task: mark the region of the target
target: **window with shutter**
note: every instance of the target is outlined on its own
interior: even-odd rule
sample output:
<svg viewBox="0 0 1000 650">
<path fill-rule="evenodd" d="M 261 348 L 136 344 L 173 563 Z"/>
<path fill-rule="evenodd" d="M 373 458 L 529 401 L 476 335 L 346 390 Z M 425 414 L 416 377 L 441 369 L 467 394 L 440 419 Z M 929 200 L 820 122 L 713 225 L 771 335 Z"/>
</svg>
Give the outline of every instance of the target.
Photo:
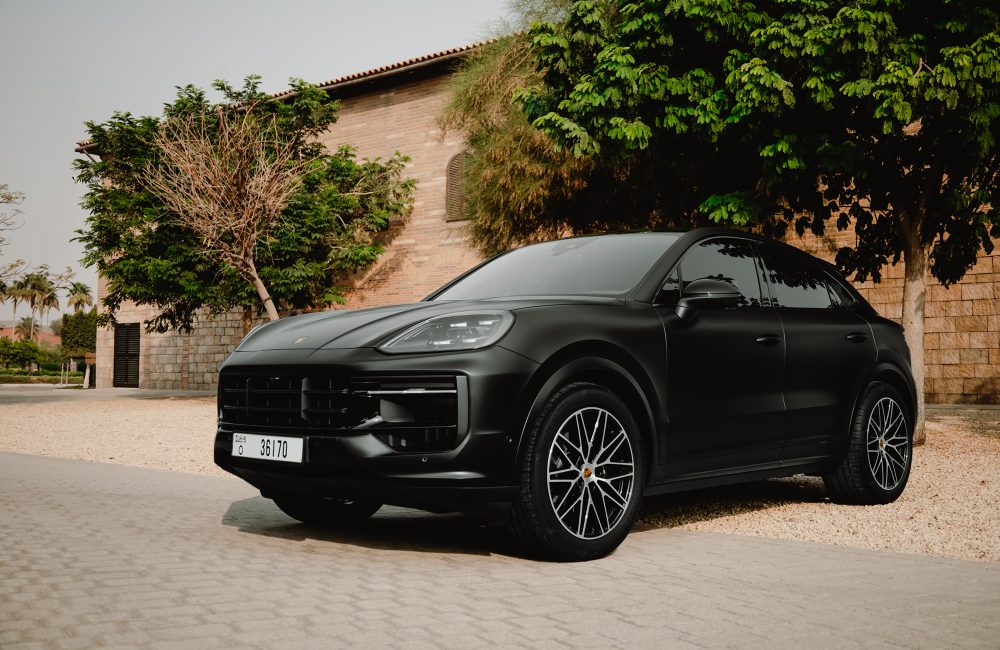
<svg viewBox="0 0 1000 650">
<path fill-rule="evenodd" d="M 455 221 L 467 219 L 465 204 L 464 182 L 465 152 L 460 152 L 450 159 L 447 166 L 446 179 L 446 221 Z"/>
</svg>

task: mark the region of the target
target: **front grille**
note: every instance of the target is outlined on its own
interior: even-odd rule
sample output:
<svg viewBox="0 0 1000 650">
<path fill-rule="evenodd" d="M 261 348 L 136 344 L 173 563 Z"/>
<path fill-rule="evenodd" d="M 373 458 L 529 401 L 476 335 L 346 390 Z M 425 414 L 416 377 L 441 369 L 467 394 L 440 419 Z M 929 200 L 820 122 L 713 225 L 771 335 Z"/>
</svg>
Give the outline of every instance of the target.
<svg viewBox="0 0 1000 650">
<path fill-rule="evenodd" d="M 219 400 L 221 424 L 247 431 L 258 430 L 300 432 L 316 435 L 372 434 L 395 451 L 416 453 L 454 449 L 458 442 L 459 383 L 454 376 L 398 376 L 388 377 L 306 374 L 279 372 L 252 374 L 224 373 L 220 379 Z"/>
</svg>

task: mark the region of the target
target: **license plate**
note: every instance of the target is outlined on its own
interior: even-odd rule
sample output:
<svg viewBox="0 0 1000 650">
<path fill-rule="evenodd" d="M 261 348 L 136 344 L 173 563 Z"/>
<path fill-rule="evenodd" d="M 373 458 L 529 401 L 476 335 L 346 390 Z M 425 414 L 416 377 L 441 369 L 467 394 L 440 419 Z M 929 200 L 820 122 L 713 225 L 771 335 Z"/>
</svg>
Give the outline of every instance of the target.
<svg viewBox="0 0 1000 650">
<path fill-rule="evenodd" d="M 303 438 L 282 437 L 262 435 L 233 433 L 232 456 L 296 463 L 301 463 L 303 455 Z"/>
</svg>

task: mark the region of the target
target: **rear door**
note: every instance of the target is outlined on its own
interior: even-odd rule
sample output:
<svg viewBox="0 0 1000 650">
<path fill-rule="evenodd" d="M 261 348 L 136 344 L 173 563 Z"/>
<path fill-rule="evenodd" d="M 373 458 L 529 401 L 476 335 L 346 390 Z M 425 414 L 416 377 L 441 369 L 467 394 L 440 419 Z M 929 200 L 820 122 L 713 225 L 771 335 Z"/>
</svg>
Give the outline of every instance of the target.
<svg viewBox="0 0 1000 650">
<path fill-rule="evenodd" d="M 844 441 L 854 401 L 876 358 L 876 349 L 868 322 L 854 311 L 852 298 L 829 273 L 806 257 L 763 242 L 759 249 L 765 268 L 766 283 L 771 304 L 779 317 L 784 331 L 786 352 L 783 392 L 786 410 L 786 441 L 782 454 L 782 463 L 807 462 L 838 453 Z"/>
<path fill-rule="evenodd" d="M 774 310 L 763 303 L 753 242 L 739 238 L 721 237 L 695 243 L 671 272 L 657 301 L 657 310 L 663 320 L 667 339 L 667 376 L 666 395 L 668 403 L 667 471 L 672 478 L 778 464 L 783 437 L 783 411 L 781 381 L 784 348 L 780 323 Z M 738 307 L 700 310 L 693 320 L 681 320 L 673 309 L 686 284 L 701 278 L 719 279 L 734 283 L 744 297 Z"/>
</svg>

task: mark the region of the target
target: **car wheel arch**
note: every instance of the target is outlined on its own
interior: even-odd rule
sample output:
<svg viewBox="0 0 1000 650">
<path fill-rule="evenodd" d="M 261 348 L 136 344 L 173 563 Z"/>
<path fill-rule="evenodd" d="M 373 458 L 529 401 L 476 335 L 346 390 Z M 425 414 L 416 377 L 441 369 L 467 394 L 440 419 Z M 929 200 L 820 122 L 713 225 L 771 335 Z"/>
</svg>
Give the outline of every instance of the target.
<svg viewBox="0 0 1000 650">
<path fill-rule="evenodd" d="M 848 417 L 852 419 L 858 407 L 858 403 L 868 388 L 873 382 L 880 381 L 887 383 L 897 390 L 905 402 L 912 422 L 916 421 L 916 410 L 915 397 L 911 393 L 910 387 L 902 370 L 890 362 L 883 362 L 878 364 L 873 368 L 855 396 Z M 849 432 L 845 431 L 845 441 Z"/>
<path fill-rule="evenodd" d="M 641 370 L 630 369 L 626 353 L 606 344 L 594 346 L 574 346 L 566 348 L 555 354 L 538 369 L 528 384 L 521 403 L 516 411 L 517 415 L 515 426 L 518 432 L 515 469 L 521 466 L 526 447 L 524 443 L 528 425 L 541 410 L 550 396 L 569 383 L 580 382 L 591 382 L 601 385 L 616 393 L 633 412 L 641 429 L 639 432 L 646 456 L 647 479 L 652 475 L 655 462 L 658 458 L 659 444 L 653 409 L 648 396 L 653 385 Z"/>
<path fill-rule="evenodd" d="M 916 417 L 916 408 L 915 395 L 912 394 L 910 384 L 906 379 L 903 371 L 887 361 L 877 365 L 873 370 L 869 379 L 868 383 L 876 381 L 883 381 L 891 385 L 899 392 L 901 396 L 906 402 L 911 418 L 915 421 Z"/>
</svg>

